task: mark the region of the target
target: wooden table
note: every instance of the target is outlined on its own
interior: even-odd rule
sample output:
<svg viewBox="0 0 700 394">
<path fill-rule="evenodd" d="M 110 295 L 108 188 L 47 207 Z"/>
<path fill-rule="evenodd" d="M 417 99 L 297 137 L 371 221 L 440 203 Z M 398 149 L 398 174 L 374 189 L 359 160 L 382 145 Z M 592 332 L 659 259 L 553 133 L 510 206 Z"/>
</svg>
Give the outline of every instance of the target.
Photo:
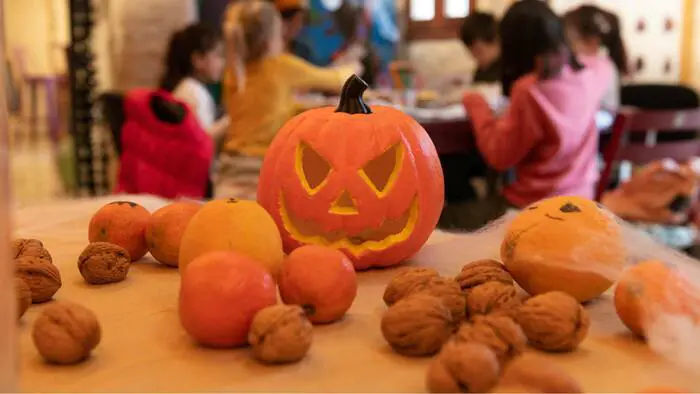
<svg viewBox="0 0 700 394">
<path fill-rule="evenodd" d="M 385 308 L 382 301 L 383 288 L 396 271 L 392 269 L 360 273 L 358 296 L 346 319 L 336 324 L 315 328 L 312 350 L 306 359 L 295 365 L 272 367 L 260 365 L 252 360 L 248 350 L 211 350 L 198 347 L 188 337 L 178 322 L 177 307 L 179 273 L 155 263 L 149 259 L 134 264 L 126 281 L 117 284 L 95 287 L 86 285 L 78 273 L 76 259 L 87 243 L 87 226 L 92 213 L 116 197 L 89 200 L 64 202 L 17 211 L 15 223 L 17 237 L 35 237 L 43 240 L 61 271 L 63 286 L 55 298 L 79 302 L 95 311 L 103 327 L 103 338 L 93 357 L 83 364 L 64 367 L 44 364 L 40 359 L 30 339 L 31 326 L 43 305 L 32 306 L 20 323 L 21 390 L 28 392 L 183 392 L 200 391 L 387 392 L 424 392 L 424 371 L 429 360 L 400 357 L 391 351 L 379 333 L 380 318 Z M 677 385 L 700 391 L 700 377 L 683 370 L 651 352 L 644 343 L 631 337 L 619 321 L 607 297 L 589 307 L 592 318 L 591 334 L 575 353 L 547 355 L 581 381 L 588 392 L 633 392 L 650 385 Z M 436 267 L 443 275 L 453 275 L 461 269 L 462 262 L 497 255 L 499 234 L 493 232 L 487 240 L 483 235 L 462 235 L 459 242 L 469 252 L 458 256 L 444 246 L 454 237 L 437 231 L 412 264 Z M 164 203 L 160 199 L 132 196 L 120 197 L 141 203 L 152 212 Z"/>
</svg>

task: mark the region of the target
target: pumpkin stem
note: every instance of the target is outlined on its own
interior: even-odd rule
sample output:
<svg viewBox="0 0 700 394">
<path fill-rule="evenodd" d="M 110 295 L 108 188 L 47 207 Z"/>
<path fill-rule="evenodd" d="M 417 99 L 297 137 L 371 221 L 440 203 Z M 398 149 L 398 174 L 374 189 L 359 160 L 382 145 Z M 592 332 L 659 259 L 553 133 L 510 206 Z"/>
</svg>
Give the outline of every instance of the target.
<svg viewBox="0 0 700 394">
<path fill-rule="evenodd" d="M 363 94 L 368 87 L 367 83 L 357 75 L 354 74 L 346 80 L 341 93 L 339 104 L 335 112 L 341 112 L 351 114 L 371 114 L 372 112 L 371 108 L 363 101 Z"/>
</svg>

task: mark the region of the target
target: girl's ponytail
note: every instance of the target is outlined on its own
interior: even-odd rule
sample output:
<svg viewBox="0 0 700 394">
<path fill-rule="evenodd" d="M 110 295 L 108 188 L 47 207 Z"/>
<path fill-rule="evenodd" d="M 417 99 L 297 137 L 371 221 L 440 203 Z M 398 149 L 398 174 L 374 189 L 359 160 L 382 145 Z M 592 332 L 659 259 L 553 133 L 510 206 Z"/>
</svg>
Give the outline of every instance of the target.
<svg viewBox="0 0 700 394">
<path fill-rule="evenodd" d="M 274 43 L 282 41 L 281 16 L 272 2 L 257 0 L 233 2 L 227 9 L 223 25 L 226 48 L 227 67 L 235 78 L 235 91 L 240 93 L 245 89 L 246 79 L 246 69 L 249 64 L 259 61 L 270 54 Z"/>
<path fill-rule="evenodd" d="M 180 60 L 186 56 L 183 44 L 183 29 L 174 33 L 171 37 L 166 54 L 164 68 L 164 72 L 159 85 L 161 89 L 170 92 L 172 92 L 182 79 L 186 78 L 191 71 L 191 67 L 188 63 L 184 63 Z"/>
<path fill-rule="evenodd" d="M 243 30 L 238 22 L 227 20 L 224 24 L 225 50 L 227 66 L 233 72 L 236 92 L 241 93 L 245 87 L 246 72 L 245 68 L 246 46 Z"/>
<path fill-rule="evenodd" d="M 615 64 L 621 75 L 627 75 L 629 72 L 629 66 L 627 54 L 623 39 L 621 33 L 620 20 L 614 13 L 605 12 L 605 17 L 608 21 L 610 28 L 606 34 L 601 34 L 601 44 L 606 47 L 609 55 L 614 64 Z"/>
<path fill-rule="evenodd" d="M 600 41 L 600 44 L 606 48 L 609 56 L 617 68 L 621 75 L 625 75 L 629 73 L 629 68 L 627 54 L 621 32 L 621 28 L 619 19 L 615 14 L 606 11 L 594 5 L 583 5 L 569 12 L 565 16 L 565 22 L 576 30 L 579 36 L 585 39 L 596 38 Z"/>
</svg>

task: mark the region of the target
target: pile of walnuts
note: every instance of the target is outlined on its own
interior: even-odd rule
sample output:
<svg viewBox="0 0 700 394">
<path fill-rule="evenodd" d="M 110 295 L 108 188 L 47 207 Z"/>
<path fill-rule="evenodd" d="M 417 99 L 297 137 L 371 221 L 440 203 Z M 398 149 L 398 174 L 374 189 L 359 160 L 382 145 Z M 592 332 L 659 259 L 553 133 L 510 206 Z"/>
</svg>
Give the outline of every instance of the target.
<svg viewBox="0 0 700 394">
<path fill-rule="evenodd" d="M 12 253 L 15 263 L 15 278 L 18 303 L 18 318 L 21 318 L 32 303 L 43 303 L 51 300 L 62 284 L 59 270 L 53 263 L 52 256 L 39 239 L 15 239 L 12 245 Z"/>
<path fill-rule="evenodd" d="M 445 278 L 432 268 L 418 267 L 406 268 L 390 281 L 384 293 L 384 301 L 389 308 L 382 318 L 381 329 L 383 336 L 396 353 L 416 357 L 437 355 L 431 362 L 425 381 L 430 392 L 486 392 L 492 390 L 523 390 L 533 392 L 582 392 L 580 385 L 564 371 L 544 358 L 524 353 L 528 344 L 535 349 L 552 352 L 566 352 L 576 350 L 587 334 L 590 323 L 588 313 L 573 297 L 561 292 L 550 292 L 526 299 L 519 290 L 503 264 L 496 260 L 480 260 L 466 264 L 455 278 Z"/>
</svg>

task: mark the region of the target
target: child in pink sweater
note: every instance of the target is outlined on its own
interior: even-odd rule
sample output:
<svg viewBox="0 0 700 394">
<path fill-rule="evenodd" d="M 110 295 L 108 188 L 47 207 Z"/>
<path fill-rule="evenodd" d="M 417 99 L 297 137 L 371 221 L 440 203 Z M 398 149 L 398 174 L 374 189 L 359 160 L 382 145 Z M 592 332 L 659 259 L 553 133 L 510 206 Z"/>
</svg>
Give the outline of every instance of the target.
<svg viewBox="0 0 700 394">
<path fill-rule="evenodd" d="M 612 78 L 613 66 L 609 60 L 600 57 L 576 58 L 571 52 L 565 38 L 565 30 L 556 14 L 541 0 L 523 0 L 513 4 L 503 18 L 500 28 L 503 68 L 502 82 L 504 94 L 510 98 L 510 107 L 501 118 L 496 117 L 483 97 L 473 93 L 465 95 L 464 104 L 473 124 L 476 145 L 490 167 L 499 170 L 515 169 L 515 180 L 504 188 L 502 205 L 522 208 L 540 199 L 560 195 L 572 195 L 593 198 L 598 175 L 596 161 L 598 134 L 595 122 L 595 115 Z"/>
</svg>

